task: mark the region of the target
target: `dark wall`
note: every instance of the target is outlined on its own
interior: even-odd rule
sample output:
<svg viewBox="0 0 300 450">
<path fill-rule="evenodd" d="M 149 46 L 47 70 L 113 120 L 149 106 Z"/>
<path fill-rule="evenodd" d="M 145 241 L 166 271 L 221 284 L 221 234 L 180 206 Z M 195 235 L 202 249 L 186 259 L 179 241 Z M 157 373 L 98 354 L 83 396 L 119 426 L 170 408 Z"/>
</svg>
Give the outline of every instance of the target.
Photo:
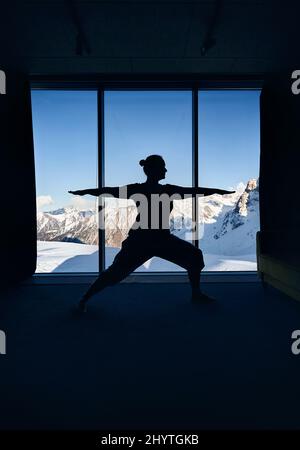
<svg viewBox="0 0 300 450">
<path fill-rule="evenodd" d="M 0 272 L 1 281 L 18 280 L 30 275 L 35 272 L 36 256 L 36 209 L 33 143 L 30 96 L 29 86 L 26 75 L 15 70 L 6 70 L 2 68 L 6 71 L 7 89 L 6 94 L 0 96 L 0 151 L 1 189 L 2 199 L 1 204 L 0 241 L 2 268 Z"/>
<path fill-rule="evenodd" d="M 267 78 L 261 96 L 261 152 L 260 187 L 261 230 L 287 230 L 287 233 L 300 230 L 300 208 L 298 203 L 300 174 L 300 94 L 294 95 L 291 89 L 292 82 L 291 71 Z M 299 240 L 299 233 L 293 236 Z"/>
</svg>

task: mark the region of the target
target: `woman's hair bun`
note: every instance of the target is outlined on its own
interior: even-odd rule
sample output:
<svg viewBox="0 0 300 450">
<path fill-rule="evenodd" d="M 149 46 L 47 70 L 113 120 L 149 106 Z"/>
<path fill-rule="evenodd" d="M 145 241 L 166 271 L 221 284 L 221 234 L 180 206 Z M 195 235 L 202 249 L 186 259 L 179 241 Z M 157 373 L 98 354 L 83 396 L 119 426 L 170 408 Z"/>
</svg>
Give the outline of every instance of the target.
<svg viewBox="0 0 300 450">
<path fill-rule="evenodd" d="M 143 159 L 139 161 L 140 166 L 142 166 L 142 168 L 145 164 L 145 160 Z"/>
</svg>

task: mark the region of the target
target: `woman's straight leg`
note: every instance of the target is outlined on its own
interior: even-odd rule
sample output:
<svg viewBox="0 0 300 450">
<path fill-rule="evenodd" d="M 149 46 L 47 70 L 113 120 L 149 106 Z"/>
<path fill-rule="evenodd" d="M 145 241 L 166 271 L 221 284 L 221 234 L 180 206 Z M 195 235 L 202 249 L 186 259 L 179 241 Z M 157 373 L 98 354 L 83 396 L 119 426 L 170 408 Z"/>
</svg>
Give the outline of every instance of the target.
<svg viewBox="0 0 300 450">
<path fill-rule="evenodd" d="M 128 238 L 123 241 L 121 249 L 115 257 L 112 264 L 107 269 L 103 271 L 82 297 L 80 301 L 80 309 L 85 310 L 85 305 L 92 296 L 100 292 L 107 287 L 114 285 L 121 281 L 152 256 L 149 252 L 149 248 L 140 241 L 133 238 Z"/>
</svg>

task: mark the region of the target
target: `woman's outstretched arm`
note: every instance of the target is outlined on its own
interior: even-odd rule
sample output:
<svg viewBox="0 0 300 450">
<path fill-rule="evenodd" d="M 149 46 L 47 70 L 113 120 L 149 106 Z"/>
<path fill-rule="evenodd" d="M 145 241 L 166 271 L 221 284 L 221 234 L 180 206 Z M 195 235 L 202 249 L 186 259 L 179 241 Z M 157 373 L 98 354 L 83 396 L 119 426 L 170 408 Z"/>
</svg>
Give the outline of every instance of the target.
<svg viewBox="0 0 300 450">
<path fill-rule="evenodd" d="M 119 189 L 119 187 L 103 187 L 101 188 L 94 188 L 82 190 L 68 191 L 70 193 L 74 195 L 78 195 L 82 196 L 87 195 L 98 196 L 107 194 L 116 197 L 118 197 Z"/>
<path fill-rule="evenodd" d="M 134 193 L 138 191 L 137 185 L 135 184 L 130 184 L 128 185 L 111 187 L 107 186 L 98 188 L 94 188 L 82 190 L 68 191 L 71 194 L 83 196 L 84 195 L 101 196 L 99 195 L 108 196 L 112 196 L 118 198 L 123 198 L 127 199 Z"/>
<path fill-rule="evenodd" d="M 231 194 L 235 192 L 236 191 L 230 191 L 216 188 L 194 187 L 187 187 L 175 185 L 167 185 L 170 191 L 170 195 L 177 194 L 182 195 L 180 196 L 191 194 L 189 195 L 194 195 L 198 194 L 199 195 L 208 196 L 214 194 L 218 194 L 222 195 L 227 194 Z"/>
<path fill-rule="evenodd" d="M 68 193 L 75 195 L 81 195 L 79 196 L 88 195 L 98 196 L 99 194 L 99 189 L 95 188 L 97 189 L 90 189 L 80 190 L 68 191 Z"/>
</svg>

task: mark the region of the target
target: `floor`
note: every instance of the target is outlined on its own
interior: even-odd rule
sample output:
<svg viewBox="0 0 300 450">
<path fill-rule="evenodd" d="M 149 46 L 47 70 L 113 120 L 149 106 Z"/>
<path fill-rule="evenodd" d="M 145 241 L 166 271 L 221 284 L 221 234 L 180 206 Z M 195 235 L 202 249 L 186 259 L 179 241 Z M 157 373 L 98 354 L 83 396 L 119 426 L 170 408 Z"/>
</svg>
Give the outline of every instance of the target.
<svg viewBox="0 0 300 450">
<path fill-rule="evenodd" d="M 293 330 L 300 329 L 300 304 L 270 287 L 264 290 L 260 283 L 227 283 L 205 283 L 204 290 L 217 299 L 213 304 L 191 304 L 189 285 L 184 283 L 163 284 L 123 283 L 108 289 L 93 299 L 88 313 L 83 317 L 76 316 L 73 309 L 75 303 L 86 289 L 85 285 L 52 285 L 20 286 L 0 292 L 0 327 L 7 335 L 7 355 L 0 355 L 1 429 L 248 429 L 300 428 L 300 357 L 291 352 Z"/>
</svg>

